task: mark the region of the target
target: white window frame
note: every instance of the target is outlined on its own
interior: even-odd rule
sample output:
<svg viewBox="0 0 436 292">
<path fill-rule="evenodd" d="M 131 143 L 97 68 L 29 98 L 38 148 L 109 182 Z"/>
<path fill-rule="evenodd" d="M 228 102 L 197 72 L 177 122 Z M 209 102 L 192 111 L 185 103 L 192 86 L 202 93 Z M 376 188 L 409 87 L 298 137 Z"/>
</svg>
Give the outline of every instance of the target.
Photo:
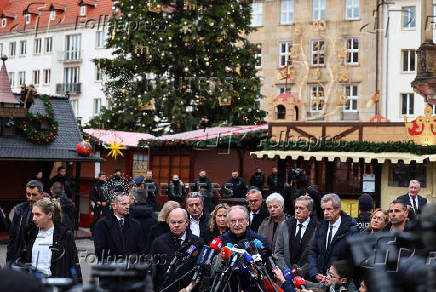
<svg viewBox="0 0 436 292">
<path fill-rule="evenodd" d="M 416 68 L 417 62 L 416 50 L 412 49 L 402 49 L 401 52 L 401 72 L 404 73 L 412 73 L 416 72 Z M 413 64 L 414 70 L 411 70 L 412 60 L 411 56 L 414 55 L 414 60 Z M 407 54 L 407 65 L 405 62 L 405 54 Z M 403 70 L 406 68 L 403 66 L 407 66 L 406 70 Z"/>
<path fill-rule="evenodd" d="M 68 35 L 66 36 L 65 47 L 65 60 L 80 60 L 81 58 L 81 34 L 71 34 L 73 35 Z"/>
<path fill-rule="evenodd" d="M 101 68 L 99 68 L 96 64 L 95 67 L 95 81 L 98 82 L 102 82 L 103 78 L 103 72 Z"/>
<path fill-rule="evenodd" d="M 51 21 L 55 20 L 56 16 L 56 12 L 53 8 L 50 12 L 50 14 L 49 18 Z"/>
<path fill-rule="evenodd" d="M 98 30 L 100 31 L 96 31 L 96 48 L 99 49 L 104 49 L 106 44 L 106 32 L 103 30 Z"/>
<path fill-rule="evenodd" d="M 35 86 L 40 84 L 40 70 L 33 70 L 32 73 L 32 81 Z"/>
<path fill-rule="evenodd" d="M 262 43 L 257 43 L 256 42 L 255 47 L 256 45 L 254 57 L 255 59 L 255 68 L 257 69 L 261 69 L 262 67 Z M 258 65 L 258 59 L 260 65 Z"/>
<path fill-rule="evenodd" d="M 29 14 L 25 14 L 25 24 L 29 24 L 31 21 L 31 15 Z"/>
<path fill-rule="evenodd" d="M 279 52 L 279 68 L 282 68 L 288 65 L 292 66 L 291 51 L 293 45 L 292 41 L 286 41 L 282 42 L 279 42 L 279 48 L 278 46 Z M 284 44 L 284 48 L 283 46 Z"/>
<path fill-rule="evenodd" d="M 312 20 L 314 21 L 325 20 L 326 18 L 326 0 L 312 0 Z"/>
<path fill-rule="evenodd" d="M 343 107 L 343 112 L 358 112 L 358 85 L 356 84 L 348 84 L 344 85 L 344 93 L 346 97 L 348 102 Z M 356 94 L 354 94 L 354 89 L 356 90 Z M 349 94 L 346 92 L 349 91 Z"/>
<path fill-rule="evenodd" d="M 77 116 L 78 118 L 79 104 L 79 100 L 77 99 L 70 99 L 70 103 L 72 107 L 73 112 L 76 118 Z"/>
<path fill-rule="evenodd" d="M 9 83 L 11 87 L 15 87 L 15 73 L 13 72 L 8 72 Z"/>
<path fill-rule="evenodd" d="M 40 38 L 36 38 L 35 40 L 34 38 L 34 43 L 33 54 L 38 55 L 40 55 L 42 52 L 42 39 Z"/>
<path fill-rule="evenodd" d="M 101 110 L 101 106 L 102 102 L 101 98 L 94 98 L 93 103 L 93 115 L 96 116 L 100 114 Z"/>
<path fill-rule="evenodd" d="M 291 93 L 291 87 L 289 86 L 280 86 L 278 89 L 278 95 L 286 92 L 289 93 Z"/>
<path fill-rule="evenodd" d="M 401 25 L 402 29 L 408 30 L 412 30 L 416 29 L 416 6 L 405 6 L 407 7 L 402 7 L 402 12 Z M 411 11 L 414 11 L 414 15 L 412 15 Z"/>
<path fill-rule="evenodd" d="M 16 55 L 16 50 L 17 50 L 16 46 L 16 42 L 14 41 L 15 42 L 10 42 L 9 45 L 9 57 L 15 57 Z"/>
<path fill-rule="evenodd" d="M 415 102 L 414 93 L 400 93 L 400 114 L 403 116 L 414 116 Z M 405 96 L 406 98 L 406 113 L 403 113 L 404 102 L 403 97 Z"/>
<path fill-rule="evenodd" d="M 52 53 L 53 49 L 53 37 L 47 37 L 45 38 L 44 39 L 44 52 L 47 54 Z"/>
<path fill-rule="evenodd" d="M 356 20 L 360 18 L 360 0 L 346 0 L 346 4 L 345 19 L 348 20 Z M 357 14 L 356 12 L 357 10 Z"/>
<path fill-rule="evenodd" d="M 44 69 L 43 72 L 43 84 L 46 85 L 50 84 L 51 82 L 51 69 Z"/>
<path fill-rule="evenodd" d="M 64 83 L 67 84 L 75 84 L 80 83 L 80 66 L 75 66 L 71 67 L 65 67 L 64 70 Z"/>
<path fill-rule="evenodd" d="M 319 40 L 312 40 L 310 44 L 311 52 L 311 62 L 312 66 L 316 67 L 320 67 L 325 66 L 326 60 L 325 61 L 326 57 L 325 44 L 326 46 L 325 40 L 323 40 L 317 39 Z M 314 48 L 315 43 L 318 43 L 318 48 L 316 51 Z M 316 64 L 315 61 L 315 56 L 318 56 L 318 61 Z M 321 65 L 320 59 L 321 61 L 321 56 L 323 56 L 323 61 Z"/>
<path fill-rule="evenodd" d="M 26 56 L 27 54 L 27 41 L 25 40 L 21 40 L 20 43 L 20 54 L 18 55 L 22 56 Z"/>
<path fill-rule="evenodd" d="M 353 37 L 352 37 L 345 39 L 346 53 L 344 57 L 344 61 L 345 65 L 352 66 L 360 65 L 359 64 L 359 48 L 360 42 L 359 38 Z M 356 41 L 357 43 L 357 49 L 354 48 L 354 45 Z M 357 55 L 357 62 L 354 57 L 356 53 Z M 350 55 L 350 61 L 348 61 L 349 57 Z"/>
<path fill-rule="evenodd" d="M 6 27 L 7 25 L 7 18 L 2 18 L 2 27 Z"/>
<path fill-rule="evenodd" d="M 324 106 L 325 100 L 325 90 L 323 86 L 321 85 L 314 85 L 310 87 L 310 112 L 321 112 Z M 319 100 L 322 101 L 322 105 L 321 103 L 317 105 L 316 104 L 316 108 L 314 108 L 313 101 L 315 97 L 315 93 L 317 95 L 319 95 Z M 322 92 L 322 96 L 321 94 Z"/>
<path fill-rule="evenodd" d="M 255 27 L 262 26 L 263 24 L 263 2 L 252 2 L 251 5 L 251 16 L 250 25 Z"/>
<path fill-rule="evenodd" d="M 87 5 L 81 5 L 80 8 L 80 16 L 85 16 L 86 14 L 86 9 L 87 11 L 86 6 Z"/>
<path fill-rule="evenodd" d="M 285 25 L 292 24 L 294 21 L 294 0 L 281 0 L 280 22 L 281 25 Z"/>
<path fill-rule="evenodd" d="M 20 86 L 24 84 L 26 84 L 26 73 L 25 71 L 21 71 L 19 72 L 18 73 L 18 85 L 20 85 Z"/>
</svg>

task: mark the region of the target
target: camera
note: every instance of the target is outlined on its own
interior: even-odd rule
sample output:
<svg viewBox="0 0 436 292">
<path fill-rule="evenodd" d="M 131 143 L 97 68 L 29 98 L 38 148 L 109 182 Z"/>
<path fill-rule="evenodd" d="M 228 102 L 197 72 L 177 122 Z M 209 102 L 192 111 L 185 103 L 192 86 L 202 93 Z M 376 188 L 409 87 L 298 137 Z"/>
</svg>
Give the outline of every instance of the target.
<svg viewBox="0 0 436 292">
<path fill-rule="evenodd" d="M 297 180 L 303 178 L 304 174 L 304 170 L 300 168 L 296 168 L 294 169 L 290 169 L 288 173 L 288 181 L 295 180 Z"/>
</svg>

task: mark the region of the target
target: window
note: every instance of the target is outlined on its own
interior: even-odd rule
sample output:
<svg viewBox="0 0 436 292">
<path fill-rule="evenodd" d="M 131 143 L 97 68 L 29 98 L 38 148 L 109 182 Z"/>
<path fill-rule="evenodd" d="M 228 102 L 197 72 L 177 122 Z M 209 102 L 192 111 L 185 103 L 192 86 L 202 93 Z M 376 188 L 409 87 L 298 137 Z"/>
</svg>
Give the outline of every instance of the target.
<svg viewBox="0 0 436 292">
<path fill-rule="evenodd" d="M 355 19 L 359 19 L 359 10 L 360 0 L 346 0 L 346 19 L 350 20 Z"/>
<path fill-rule="evenodd" d="M 16 42 L 11 42 L 9 45 L 9 54 L 12 58 L 13 57 L 16 55 Z"/>
<path fill-rule="evenodd" d="M 80 8 L 80 15 L 82 16 L 86 15 L 86 6 L 85 5 L 81 5 Z"/>
<path fill-rule="evenodd" d="M 291 24 L 294 20 L 294 0 L 282 0 L 281 3 L 281 9 L 280 20 L 280 24 L 284 25 L 287 24 Z"/>
<path fill-rule="evenodd" d="M 281 94 L 287 92 L 287 93 L 291 93 L 291 89 L 288 85 L 288 87 L 286 87 L 282 86 L 284 87 L 279 87 L 278 92 L 278 94 Z"/>
<path fill-rule="evenodd" d="M 95 80 L 98 81 L 102 81 L 103 76 L 102 69 L 98 67 L 100 66 L 96 65 L 95 69 L 96 71 Z"/>
<path fill-rule="evenodd" d="M 256 3 L 251 3 L 251 26 L 262 26 L 263 16 L 263 3 L 261 2 L 254 2 Z"/>
<path fill-rule="evenodd" d="M 80 43 L 81 39 L 81 35 L 68 35 L 70 36 L 66 36 L 66 49 L 65 60 L 79 60 L 81 56 L 80 55 L 80 49 L 81 45 Z"/>
<path fill-rule="evenodd" d="M 75 99 L 71 99 L 70 101 L 72 108 L 73 111 L 75 116 L 77 117 L 78 115 L 79 100 Z"/>
<path fill-rule="evenodd" d="M 27 53 L 27 42 L 25 41 L 20 41 L 20 56 L 25 56 Z"/>
<path fill-rule="evenodd" d="M 416 26 L 416 7 L 414 6 L 410 6 L 412 7 L 403 7 L 402 10 L 402 28 L 407 29 L 414 29 Z"/>
<path fill-rule="evenodd" d="M 292 66 L 291 58 L 290 57 L 292 46 L 291 42 L 280 42 L 279 45 L 279 67 L 283 67 L 288 65 Z"/>
<path fill-rule="evenodd" d="M 64 73 L 65 71 L 65 83 L 68 84 L 72 84 L 79 83 L 79 68 L 81 67 L 66 67 Z"/>
<path fill-rule="evenodd" d="M 431 22 L 432 20 L 433 25 L 433 29 L 436 29 L 436 5 L 433 5 L 433 14 L 432 14 L 433 16 Z"/>
<path fill-rule="evenodd" d="M 6 18 L 2 18 L 2 27 L 6 27 L 7 23 L 7 19 Z"/>
<path fill-rule="evenodd" d="M 321 112 L 324 106 L 324 102 L 325 98 L 324 89 L 322 86 L 312 86 L 311 89 L 311 112 Z"/>
<path fill-rule="evenodd" d="M 325 42 L 322 40 L 315 40 L 317 41 L 312 41 L 312 47 L 311 45 L 312 51 L 312 66 L 323 66 L 325 63 Z"/>
<path fill-rule="evenodd" d="M 105 31 L 97 31 L 96 34 L 96 48 L 104 48 L 106 44 L 106 36 Z"/>
<path fill-rule="evenodd" d="M 263 44 L 259 43 L 254 45 L 256 46 L 254 57 L 255 59 L 255 67 L 257 68 L 261 68 L 262 66 L 262 45 Z"/>
<path fill-rule="evenodd" d="M 95 98 L 94 101 L 94 115 L 98 115 L 100 114 L 101 104 L 101 99 L 99 98 Z"/>
<path fill-rule="evenodd" d="M 53 8 L 50 12 L 50 20 L 55 20 L 56 16 L 56 12 Z"/>
<path fill-rule="evenodd" d="M 11 87 L 14 87 L 15 85 L 15 74 L 14 72 L 10 72 L 8 73 L 9 79 L 9 83 Z"/>
<path fill-rule="evenodd" d="M 416 55 L 415 50 L 402 50 L 402 63 L 403 61 L 402 67 L 402 71 L 405 72 L 414 72 L 415 70 L 415 57 Z"/>
<path fill-rule="evenodd" d="M 40 82 L 40 71 L 38 70 L 34 70 L 32 73 L 32 77 L 33 83 L 34 85 L 38 85 Z"/>
<path fill-rule="evenodd" d="M 3 43 L 0 43 L 0 56 L 3 56 Z"/>
<path fill-rule="evenodd" d="M 417 164 L 416 162 L 412 161 L 409 165 L 403 164 L 390 164 L 389 166 L 388 185 L 396 187 L 408 187 L 410 180 L 418 180 L 422 188 L 426 188 L 426 177 L 427 179 L 426 170 L 426 163 L 421 163 Z"/>
<path fill-rule="evenodd" d="M 18 80 L 19 78 L 18 82 L 20 82 L 17 84 L 22 85 L 26 83 L 26 75 L 25 73 L 27 72 L 19 72 L 18 75 Z"/>
<path fill-rule="evenodd" d="M 39 38 L 34 40 L 34 54 L 41 54 L 42 48 L 42 40 Z"/>
<path fill-rule="evenodd" d="M 345 111 L 343 112 L 356 112 L 357 110 L 358 93 L 358 89 L 357 85 L 345 85 L 344 88 L 344 92 L 346 96 L 347 100 L 347 102 L 344 106 L 343 110 Z"/>
<path fill-rule="evenodd" d="M 50 53 L 52 52 L 53 44 L 53 39 L 52 37 L 49 37 L 45 38 L 45 53 Z"/>
<path fill-rule="evenodd" d="M 275 109 L 274 115 L 274 119 L 285 119 L 286 117 L 286 108 L 282 105 L 278 105 Z"/>
<path fill-rule="evenodd" d="M 51 69 L 44 69 L 43 72 L 43 83 L 46 84 L 50 84 L 51 80 Z"/>
<path fill-rule="evenodd" d="M 357 38 L 351 38 L 346 40 L 346 46 L 347 50 L 345 58 L 345 64 L 348 65 L 358 65 L 359 63 L 359 39 Z"/>
<path fill-rule="evenodd" d="M 412 93 L 405 93 L 401 94 L 401 114 L 404 115 L 413 115 L 414 113 L 414 94 Z"/>
<path fill-rule="evenodd" d="M 319 20 L 325 20 L 326 16 L 325 17 L 326 4 L 326 0 L 313 0 L 313 19 L 314 21 Z"/>
<path fill-rule="evenodd" d="M 432 107 L 432 113 L 433 115 L 436 114 L 436 105 L 431 105 Z"/>
<path fill-rule="evenodd" d="M 31 15 L 29 14 L 25 14 L 25 23 L 28 24 L 30 23 L 31 19 Z"/>
</svg>

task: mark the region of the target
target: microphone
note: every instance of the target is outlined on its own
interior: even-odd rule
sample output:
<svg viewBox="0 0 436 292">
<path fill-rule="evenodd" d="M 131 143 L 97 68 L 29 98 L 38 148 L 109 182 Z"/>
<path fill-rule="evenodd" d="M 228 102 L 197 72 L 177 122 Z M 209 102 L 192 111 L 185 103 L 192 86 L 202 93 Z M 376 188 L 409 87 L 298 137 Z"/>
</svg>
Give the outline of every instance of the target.
<svg viewBox="0 0 436 292">
<path fill-rule="evenodd" d="M 198 249 L 193 245 L 191 245 L 186 251 L 187 255 L 181 259 L 180 264 L 177 268 L 176 268 L 174 273 L 178 273 L 179 272 L 181 268 L 183 268 L 188 261 L 192 258 L 192 259 L 196 259 L 199 253 Z"/>
<path fill-rule="evenodd" d="M 300 276 L 296 276 L 294 279 L 295 287 L 299 289 L 304 289 L 302 290 L 306 289 L 306 283 L 305 279 Z"/>
<path fill-rule="evenodd" d="M 301 267 L 295 264 L 291 267 L 291 272 L 293 275 L 294 276 L 302 276 L 304 275 L 303 271 Z"/>
<path fill-rule="evenodd" d="M 284 271 L 284 276 L 287 281 L 290 280 L 288 281 L 292 281 L 293 277 L 293 275 L 290 269 L 289 268 Z"/>
<path fill-rule="evenodd" d="M 231 251 L 229 247 L 225 246 L 226 247 L 221 248 L 221 254 L 220 252 L 222 260 L 226 261 L 230 259 L 231 255 Z"/>
<path fill-rule="evenodd" d="M 272 256 L 271 251 L 267 249 L 259 239 L 254 239 L 254 241 L 253 241 L 257 249 L 261 251 L 262 256 L 266 258 L 267 261 L 271 268 L 271 269 L 275 270 L 277 267 Z"/>
<path fill-rule="evenodd" d="M 231 243 L 227 243 L 227 245 L 226 246 L 231 249 L 235 246 Z"/>
<path fill-rule="evenodd" d="M 210 243 L 209 248 L 210 246 L 210 251 L 207 257 L 206 258 L 204 265 L 206 266 L 210 265 L 212 260 L 215 255 L 215 252 L 220 251 L 222 244 L 222 240 L 218 237 L 217 237 Z"/>
<path fill-rule="evenodd" d="M 204 266 L 204 264 L 206 260 L 206 258 L 210 252 L 210 247 L 206 245 L 204 245 L 199 255 L 197 260 L 195 272 L 192 279 L 192 282 L 195 282 L 198 278 L 199 274 Z"/>
</svg>

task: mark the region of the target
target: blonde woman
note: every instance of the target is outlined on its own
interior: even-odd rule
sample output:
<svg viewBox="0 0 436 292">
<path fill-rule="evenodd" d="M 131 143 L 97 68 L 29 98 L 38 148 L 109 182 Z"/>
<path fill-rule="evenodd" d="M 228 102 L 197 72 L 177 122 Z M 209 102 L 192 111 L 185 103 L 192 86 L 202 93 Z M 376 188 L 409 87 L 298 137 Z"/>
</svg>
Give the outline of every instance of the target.
<svg viewBox="0 0 436 292">
<path fill-rule="evenodd" d="M 228 204 L 224 203 L 219 203 L 212 212 L 210 216 L 209 226 L 210 234 L 209 232 L 209 237 L 205 239 L 205 244 L 209 244 L 213 239 L 221 235 L 227 231 L 228 231 L 227 221 L 226 217 L 227 215 L 227 210 L 231 208 Z"/>
<path fill-rule="evenodd" d="M 362 232 L 368 232 L 373 233 L 383 231 L 388 224 L 389 222 L 389 216 L 387 211 L 380 208 L 378 208 L 372 213 L 369 227 L 364 231 Z"/>
</svg>

